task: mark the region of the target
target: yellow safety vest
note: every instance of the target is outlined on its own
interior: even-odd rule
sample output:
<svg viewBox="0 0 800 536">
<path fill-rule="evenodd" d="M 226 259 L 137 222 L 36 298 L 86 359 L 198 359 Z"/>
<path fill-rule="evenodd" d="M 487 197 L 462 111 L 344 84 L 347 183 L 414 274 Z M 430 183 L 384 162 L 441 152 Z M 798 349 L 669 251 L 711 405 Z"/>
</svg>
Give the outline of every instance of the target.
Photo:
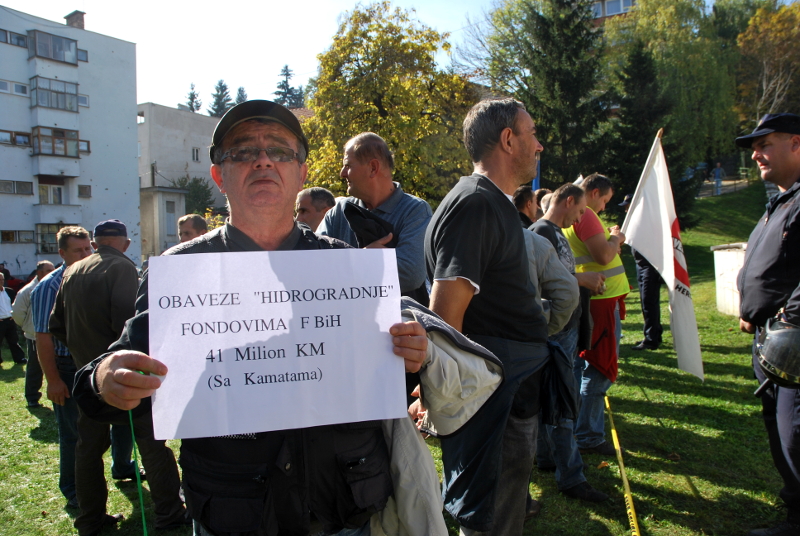
<svg viewBox="0 0 800 536">
<path fill-rule="evenodd" d="M 604 299 L 617 297 L 626 294 L 631 290 L 626 276 L 624 267 L 619 255 L 615 255 L 613 260 L 608 265 L 601 265 L 594 261 L 587 247 L 577 236 L 572 226 L 563 230 L 564 234 L 568 240 L 575 259 L 577 273 L 594 272 L 605 275 L 606 291 L 600 295 L 594 296 L 590 299 Z M 607 241 L 610 236 L 610 232 L 603 225 L 604 235 Z M 590 210 L 592 216 L 597 217 L 593 210 L 588 207 L 584 217 L 589 216 Z"/>
</svg>

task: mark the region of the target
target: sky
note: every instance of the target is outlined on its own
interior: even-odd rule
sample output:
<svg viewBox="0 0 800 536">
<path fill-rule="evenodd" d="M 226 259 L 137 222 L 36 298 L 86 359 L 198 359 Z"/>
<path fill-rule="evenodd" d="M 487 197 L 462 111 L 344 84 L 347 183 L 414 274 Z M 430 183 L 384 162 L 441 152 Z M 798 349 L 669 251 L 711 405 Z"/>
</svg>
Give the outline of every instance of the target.
<svg viewBox="0 0 800 536">
<path fill-rule="evenodd" d="M 244 2 L 187 2 L 144 0 L 129 3 L 110 0 L 0 0 L 3 6 L 64 24 L 64 16 L 75 10 L 86 12 L 84 29 L 135 43 L 137 58 L 137 103 L 151 102 L 172 107 L 184 102 L 193 82 L 206 110 L 217 80 L 224 79 L 234 99 L 238 87 L 244 86 L 249 99 L 271 99 L 279 81 L 282 67 L 288 64 L 294 75 L 289 84 L 293 86 L 305 85 L 308 79 L 316 74 L 317 56 L 330 46 L 341 14 L 354 8 L 356 0 L 339 0 Z M 458 45 L 465 39 L 468 20 L 478 21 L 492 5 L 492 0 L 395 0 L 393 5 L 407 9 L 414 8 L 420 22 L 441 32 L 449 32 L 451 45 Z M 444 53 L 436 57 L 440 64 L 448 65 L 449 60 Z"/>
</svg>

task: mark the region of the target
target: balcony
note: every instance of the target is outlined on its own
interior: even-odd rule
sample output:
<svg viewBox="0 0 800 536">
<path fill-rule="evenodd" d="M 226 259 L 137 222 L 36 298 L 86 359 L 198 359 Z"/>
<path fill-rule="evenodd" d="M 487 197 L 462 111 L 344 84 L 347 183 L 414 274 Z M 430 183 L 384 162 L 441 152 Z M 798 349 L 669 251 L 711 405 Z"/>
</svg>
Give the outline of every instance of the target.
<svg viewBox="0 0 800 536">
<path fill-rule="evenodd" d="M 81 205 L 49 204 L 37 204 L 33 206 L 33 215 L 35 223 L 80 223 L 83 221 Z"/>
</svg>

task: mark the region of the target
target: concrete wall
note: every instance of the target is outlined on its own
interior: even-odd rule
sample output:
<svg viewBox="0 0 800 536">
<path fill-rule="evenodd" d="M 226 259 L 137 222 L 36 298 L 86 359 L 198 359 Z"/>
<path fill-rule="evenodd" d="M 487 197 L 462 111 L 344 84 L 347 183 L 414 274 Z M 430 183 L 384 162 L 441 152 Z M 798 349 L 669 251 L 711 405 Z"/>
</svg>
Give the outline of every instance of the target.
<svg viewBox="0 0 800 536">
<path fill-rule="evenodd" d="M 30 132 L 36 126 L 78 130 L 80 139 L 89 141 L 91 151 L 75 157 L 32 155 L 32 148 L 0 144 L 0 180 L 33 182 L 33 195 L 0 194 L 0 230 L 35 231 L 37 224 L 78 224 L 90 230 L 100 221 L 116 217 L 126 223 L 132 243 L 127 253 L 138 265 L 141 257 L 136 119 L 136 61 L 134 44 L 92 32 L 36 17 L 0 6 L 0 28 L 26 36 L 29 30 L 37 30 L 77 41 L 77 47 L 88 52 L 88 62 L 79 62 L 75 65 L 36 56 L 28 59 L 28 49 L 0 42 L 0 79 L 25 84 L 30 94 L 30 78 L 37 76 L 78 84 L 78 93 L 89 97 L 89 107 L 78 106 L 78 112 L 31 106 L 31 98 L 0 92 L 0 130 Z M 38 260 L 47 259 L 60 262 L 58 255 L 37 253 L 37 245 L 1 242 L 0 259 L 14 275 L 26 275 L 34 269 Z M 63 205 L 40 205 L 38 196 L 39 174 L 65 177 Z M 78 197 L 78 185 L 91 185 L 91 197 Z"/>
</svg>

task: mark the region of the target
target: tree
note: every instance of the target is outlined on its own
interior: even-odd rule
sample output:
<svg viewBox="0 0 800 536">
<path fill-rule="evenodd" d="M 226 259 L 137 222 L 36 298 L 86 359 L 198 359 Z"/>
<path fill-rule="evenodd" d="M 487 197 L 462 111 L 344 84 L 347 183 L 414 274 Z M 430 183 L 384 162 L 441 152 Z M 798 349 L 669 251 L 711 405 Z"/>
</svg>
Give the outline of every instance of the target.
<svg viewBox="0 0 800 536">
<path fill-rule="evenodd" d="M 546 149 L 542 154 L 542 173 L 545 185 L 555 187 L 567 181 L 573 181 L 581 173 L 586 174 L 598 170 L 603 150 L 601 127 L 607 115 L 607 95 L 600 87 L 600 59 L 602 44 L 598 30 L 594 26 L 590 0 L 509 0 L 490 13 L 476 40 L 482 50 L 465 58 L 475 72 L 485 76 L 495 90 L 512 94 L 525 104 L 537 124 L 537 135 Z"/>
<path fill-rule="evenodd" d="M 287 104 L 287 107 L 292 108 L 300 108 L 304 107 L 305 103 L 305 92 L 303 86 L 300 86 L 296 88 L 292 88 L 292 94 Z"/>
<path fill-rule="evenodd" d="M 227 110 L 232 106 L 232 100 L 230 96 L 228 87 L 224 81 L 225 80 L 220 79 L 215 86 L 215 90 L 212 96 L 213 100 L 211 106 L 208 110 L 208 114 L 213 117 L 222 117 Z"/>
<path fill-rule="evenodd" d="M 289 82 L 293 75 L 293 71 L 289 69 L 288 65 L 284 65 L 279 75 L 284 78 L 277 86 L 277 91 L 273 93 L 276 97 L 275 102 L 282 105 L 287 106 L 292 98 L 294 92 Z"/>
<path fill-rule="evenodd" d="M 743 58 L 741 73 L 740 94 L 743 99 L 742 110 L 751 128 L 763 114 L 781 112 L 799 104 L 796 100 L 791 102 L 798 95 L 796 87 L 800 81 L 800 50 L 797 45 L 800 40 L 800 3 L 795 2 L 775 10 L 768 8 L 759 8 L 750 21 L 746 30 L 737 37 Z"/>
<path fill-rule="evenodd" d="M 363 131 L 372 131 L 384 138 L 395 156 L 394 178 L 401 183 L 404 190 L 425 199 L 435 207 L 463 173 L 471 168 L 468 155 L 461 142 L 461 125 L 468 109 L 476 99 L 463 76 L 437 70 L 434 57 L 438 50 L 450 51 L 445 34 L 441 34 L 422 24 L 407 11 L 392 8 L 388 1 L 355 8 L 345 15 L 329 49 L 319 56 L 319 75 L 310 85 L 312 89 L 306 100 L 315 115 L 304 124 L 311 143 L 309 175 L 314 185 L 323 186 L 339 194 L 344 193 L 344 185 L 334 172 L 341 167 L 343 145 L 351 137 Z"/>
<path fill-rule="evenodd" d="M 189 109 L 192 113 L 199 111 L 202 105 L 202 101 L 200 99 L 198 94 L 195 90 L 195 84 L 191 83 L 190 87 L 190 91 L 187 96 L 187 100 L 186 104 Z"/>
<path fill-rule="evenodd" d="M 237 91 L 237 94 L 235 102 L 237 105 L 247 101 L 248 97 L 244 87 L 239 87 Z"/>
<path fill-rule="evenodd" d="M 187 175 L 175 180 L 169 180 L 172 187 L 184 189 L 188 190 L 185 202 L 187 215 L 193 213 L 203 215 L 211 208 L 214 200 L 214 190 L 203 177 L 193 177 L 191 178 Z"/>
<path fill-rule="evenodd" d="M 675 191 L 677 182 L 688 167 L 720 154 L 728 154 L 732 149 L 731 140 L 735 134 L 736 118 L 733 110 L 735 81 L 730 55 L 726 54 L 723 40 L 719 35 L 711 17 L 706 13 L 704 0 L 637 0 L 636 6 L 628 15 L 607 20 L 605 24 L 605 34 L 609 43 L 615 43 L 609 49 L 611 65 L 622 65 L 629 45 L 637 41 L 643 42 L 654 57 L 661 92 L 670 96 L 672 108 L 665 123 L 665 152 Z M 658 128 L 653 128 L 654 132 L 649 137 L 651 142 Z M 680 204 L 676 191 L 676 206 Z M 680 214 L 683 209 L 679 205 L 677 209 Z"/>
<path fill-rule="evenodd" d="M 619 108 L 617 116 L 612 125 L 607 164 L 604 168 L 605 173 L 614 181 L 616 191 L 625 194 L 632 194 L 635 190 L 656 134 L 659 128 L 666 126 L 665 122 L 671 107 L 669 101 L 661 92 L 654 58 L 642 42 L 636 40 L 630 48 L 622 68 L 616 75 L 622 88 L 619 100 Z M 625 212 L 615 203 L 610 203 L 606 210 L 620 218 Z M 667 143 L 666 151 L 670 152 L 671 145 Z"/>
</svg>

